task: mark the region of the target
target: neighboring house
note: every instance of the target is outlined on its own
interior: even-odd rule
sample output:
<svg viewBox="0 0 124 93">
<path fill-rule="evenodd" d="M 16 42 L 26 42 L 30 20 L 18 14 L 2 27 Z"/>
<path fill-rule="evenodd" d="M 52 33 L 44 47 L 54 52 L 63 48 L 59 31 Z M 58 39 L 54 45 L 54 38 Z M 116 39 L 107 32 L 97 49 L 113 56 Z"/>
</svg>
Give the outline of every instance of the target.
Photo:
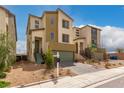
<svg viewBox="0 0 124 93">
<path fill-rule="evenodd" d="M 45 53 L 48 49 L 49 48 L 51 49 L 54 55 L 60 54 L 59 55 L 62 62 L 73 62 L 74 60 L 74 53 L 76 49 L 75 45 L 73 41 L 74 37 L 73 26 L 72 28 L 73 23 L 73 19 L 63 11 L 60 9 L 55 10 L 57 11 L 45 11 L 42 16 L 42 17 L 35 16 L 33 15 L 29 15 L 27 27 L 27 33 L 26 31 L 27 37 L 27 51 L 28 59 L 31 61 L 35 61 L 34 57 L 34 53 L 41 53 L 41 52 Z"/>
<path fill-rule="evenodd" d="M 16 56 L 16 45 L 17 37 L 16 26 L 16 22 L 15 15 L 10 12 L 10 11 L 5 8 L 1 6 L 0 7 L 0 34 L 5 34 L 9 37 L 7 37 L 9 41 L 10 41 L 13 46 L 13 47 L 12 51 L 11 49 L 12 55 Z"/>
<path fill-rule="evenodd" d="M 79 58 L 79 56 L 84 54 L 84 51 L 86 48 L 91 46 L 91 44 L 93 44 L 98 48 L 100 48 L 100 40 L 101 36 L 100 38 L 101 34 L 100 36 L 101 31 L 102 30 L 98 28 L 90 25 L 87 25 L 80 28 L 78 27 L 73 27 L 73 28 L 75 35 L 74 40 L 76 47 L 76 54 Z"/>
</svg>

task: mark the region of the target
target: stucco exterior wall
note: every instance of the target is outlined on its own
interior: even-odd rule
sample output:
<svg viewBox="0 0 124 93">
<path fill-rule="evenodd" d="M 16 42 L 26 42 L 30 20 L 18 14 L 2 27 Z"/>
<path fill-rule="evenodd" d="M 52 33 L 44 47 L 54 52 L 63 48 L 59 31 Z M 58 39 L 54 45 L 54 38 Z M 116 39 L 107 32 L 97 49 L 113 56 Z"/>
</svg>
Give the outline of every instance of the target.
<svg viewBox="0 0 124 93">
<path fill-rule="evenodd" d="M 42 19 L 37 17 L 31 16 L 30 17 L 30 24 L 29 22 L 30 26 L 29 25 L 30 29 L 35 29 L 35 20 L 38 20 L 39 22 L 39 28 L 42 28 L 43 27 L 41 19 L 42 21 Z"/>
<path fill-rule="evenodd" d="M 97 30 L 97 39 L 98 37 L 97 43 L 97 45 L 100 49 L 101 47 L 101 31 Z"/>
<path fill-rule="evenodd" d="M 15 26 L 16 22 L 15 24 L 15 20 L 14 16 L 9 16 L 8 23 L 9 24 L 8 27 L 8 31 L 9 39 L 14 48 L 13 53 L 12 54 L 16 55 L 16 30 Z"/>
<path fill-rule="evenodd" d="M 87 41 L 86 42 L 86 47 L 90 46 L 91 44 L 91 28 L 87 26 L 83 28 L 82 27 L 80 31 L 81 31 L 80 33 L 80 37 L 85 37 Z"/>
<path fill-rule="evenodd" d="M 6 15 L 7 15 L 5 11 L 4 10 L 0 8 L 0 33 L 5 32 L 6 32 L 6 27 L 7 21 L 8 19 Z"/>
<path fill-rule="evenodd" d="M 73 38 L 75 39 L 80 37 L 84 37 L 80 35 L 81 33 L 80 28 L 76 27 L 73 27 L 73 31 L 74 35 Z M 77 32 L 76 34 L 77 31 L 78 29 L 79 35 L 80 36 L 76 36 Z"/>
<path fill-rule="evenodd" d="M 32 59 L 31 58 L 32 52 L 32 35 L 31 34 L 27 34 L 27 52 L 28 60 Z"/>
<path fill-rule="evenodd" d="M 81 28 L 80 38 L 81 37 L 86 37 L 87 43 L 87 47 L 90 46 L 92 41 L 91 40 L 91 31 L 92 27 L 88 26 Z M 100 45 L 101 37 L 101 32 L 98 28 L 97 30 L 97 47 L 100 47 L 101 43 Z"/>
<path fill-rule="evenodd" d="M 35 41 L 35 37 L 42 38 L 42 42 L 41 46 L 43 50 L 43 52 L 45 52 L 47 48 L 47 43 L 45 41 L 45 30 L 34 30 L 36 31 L 32 31 L 32 37 L 31 41 L 32 39 L 31 44 L 32 47 L 31 48 L 32 53 L 31 51 L 31 59 L 29 60 L 34 61 L 34 55 Z"/>
<path fill-rule="evenodd" d="M 78 44 L 78 52 L 79 54 L 81 49 L 80 48 L 80 42 L 84 43 L 83 44 L 83 51 L 85 49 L 87 45 L 86 44 L 86 39 L 80 39 L 76 40 L 73 42 Z"/>
<path fill-rule="evenodd" d="M 45 17 L 42 18 L 33 16 L 28 16 L 30 17 L 29 20 L 27 31 L 28 32 L 27 35 L 27 50 L 28 60 L 33 61 L 34 61 L 33 53 L 34 51 L 34 44 L 33 46 L 35 36 L 39 37 L 43 37 L 42 36 L 42 30 L 38 30 L 33 31 L 31 30 L 36 29 L 35 26 L 35 20 L 38 20 L 39 22 L 39 29 L 41 28 L 45 28 Z M 45 41 L 46 39 L 47 38 L 42 39 Z M 46 34 L 44 33 L 43 33 L 44 36 Z M 44 46 L 43 47 L 44 49 Z"/>
<path fill-rule="evenodd" d="M 63 42 L 62 41 L 62 34 L 68 34 L 69 36 L 69 44 L 73 44 L 73 38 L 74 40 L 73 36 L 74 38 L 74 32 L 72 26 L 73 21 L 60 11 L 58 11 L 58 42 L 61 43 L 65 43 Z M 69 22 L 69 29 L 63 28 L 62 25 L 62 21 L 63 19 L 66 20 L 70 21 Z"/>
<path fill-rule="evenodd" d="M 58 42 L 58 16 L 57 12 L 52 12 L 54 13 L 46 13 L 46 41 L 49 42 Z M 54 33 L 54 40 L 51 40 L 51 39 L 50 36 L 51 38 L 50 34 L 53 33 Z M 51 24 L 51 16 L 54 20 L 53 24 Z"/>
<path fill-rule="evenodd" d="M 4 8 L 0 6 L 0 33 L 3 33 L 9 36 L 7 37 L 9 41 L 10 44 L 12 44 L 11 47 L 11 55 L 14 55 L 15 59 L 16 57 L 16 41 L 17 37 L 16 34 L 17 36 L 16 31 L 16 25 L 15 21 L 16 23 L 15 16 L 14 15 L 9 12 L 9 11 Z"/>
</svg>

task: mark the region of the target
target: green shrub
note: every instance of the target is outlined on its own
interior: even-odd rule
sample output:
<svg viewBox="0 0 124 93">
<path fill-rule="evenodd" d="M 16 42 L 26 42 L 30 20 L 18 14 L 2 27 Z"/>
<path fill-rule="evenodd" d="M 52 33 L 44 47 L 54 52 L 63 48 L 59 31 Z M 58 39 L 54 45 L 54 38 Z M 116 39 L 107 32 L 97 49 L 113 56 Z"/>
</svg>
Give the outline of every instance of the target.
<svg viewBox="0 0 124 93">
<path fill-rule="evenodd" d="M 121 63 L 119 63 L 119 65 L 124 65 Z"/>
<path fill-rule="evenodd" d="M 15 47 L 14 44 L 12 40 L 9 40 L 7 35 L 8 35 L 8 33 L 6 34 L 0 34 L 0 71 L 3 71 L 10 66 L 15 62 L 15 55 L 12 54 L 12 50 L 16 48 Z"/>
<path fill-rule="evenodd" d="M 50 49 L 48 49 L 48 50 L 45 57 L 45 61 L 47 68 L 47 69 L 51 69 L 54 68 L 54 58 L 52 54 Z"/>
<path fill-rule="evenodd" d="M 88 64 L 99 63 L 100 63 L 98 60 L 94 59 L 89 59 L 86 61 Z"/>
<path fill-rule="evenodd" d="M 2 81 L 0 81 L 0 88 L 4 88 L 9 86 L 10 84 L 10 82 Z"/>
<path fill-rule="evenodd" d="M 2 72 L 0 72 L 0 79 L 2 79 L 6 77 L 6 73 Z"/>
<path fill-rule="evenodd" d="M 105 64 L 105 68 L 109 69 L 111 65 L 112 64 L 109 63 Z"/>
<path fill-rule="evenodd" d="M 4 68 L 4 72 L 10 72 L 11 71 L 11 67 L 10 66 L 5 69 Z"/>
<path fill-rule="evenodd" d="M 107 63 L 106 66 L 111 66 L 111 64 L 109 63 Z"/>
<path fill-rule="evenodd" d="M 113 64 L 113 66 L 116 66 L 116 64 Z"/>
</svg>

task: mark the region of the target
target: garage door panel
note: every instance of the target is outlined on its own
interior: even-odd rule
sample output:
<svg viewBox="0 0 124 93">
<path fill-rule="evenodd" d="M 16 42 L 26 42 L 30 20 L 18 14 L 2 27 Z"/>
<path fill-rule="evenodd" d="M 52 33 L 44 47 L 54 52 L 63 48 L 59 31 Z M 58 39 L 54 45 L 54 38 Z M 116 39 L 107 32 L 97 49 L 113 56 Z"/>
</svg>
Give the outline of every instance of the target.
<svg viewBox="0 0 124 93">
<path fill-rule="evenodd" d="M 59 52 L 61 61 L 64 62 L 73 62 L 73 58 L 74 58 L 73 52 Z"/>
</svg>

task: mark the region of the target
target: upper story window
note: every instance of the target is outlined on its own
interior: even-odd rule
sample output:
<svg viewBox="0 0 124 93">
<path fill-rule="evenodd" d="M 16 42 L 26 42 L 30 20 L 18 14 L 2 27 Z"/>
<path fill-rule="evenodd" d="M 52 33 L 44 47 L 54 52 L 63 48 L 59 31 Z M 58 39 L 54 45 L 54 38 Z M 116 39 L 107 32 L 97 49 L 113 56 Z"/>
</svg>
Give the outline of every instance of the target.
<svg viewBox="0 0 124 93">
<path fill-rule="evenodd" d="M 69 41 L 69 35 L 67 34 L 63 34 L 62 37 L 62 41 L 68 43 Z"/>
<path fill-rule="evenodd" d="M 35 20 L 35 28 L 38 29 L 39 27 L 39 21 L 37 20 Z"/>
<path fill-rule="evenodd" d="M 79 34 L 79 30 L 76 30 L 76 35 L 78 38 Z"/>
<path fill-rule="evenodd" d="M 51 16 L 50 19 L 50 24 L 54 24 L 55 17 L 53 16 Z"/>
<path fill-rule="evenodd" d="M 69 21 L 65 20 L 62 20 L 62 27 L 65 28 L 69 28 Z"/>
<path fill-rule="evenodd" d="M 97 43 L 97 29 L 92 28 L 91 33 L 92 43 L 96 45 Z"/>
<path fill-rule="evenodd" d="M 92 35 L 96 36 L 97 34 L 97 29 L 92 28 L 91 33 L 92 31 Z"/>
<path fill-rule="evenodd" d="M 50 35 L 50 39 L 53 40 L 54 40 L 54 32 L 51 32 Z"/>
</svg>

